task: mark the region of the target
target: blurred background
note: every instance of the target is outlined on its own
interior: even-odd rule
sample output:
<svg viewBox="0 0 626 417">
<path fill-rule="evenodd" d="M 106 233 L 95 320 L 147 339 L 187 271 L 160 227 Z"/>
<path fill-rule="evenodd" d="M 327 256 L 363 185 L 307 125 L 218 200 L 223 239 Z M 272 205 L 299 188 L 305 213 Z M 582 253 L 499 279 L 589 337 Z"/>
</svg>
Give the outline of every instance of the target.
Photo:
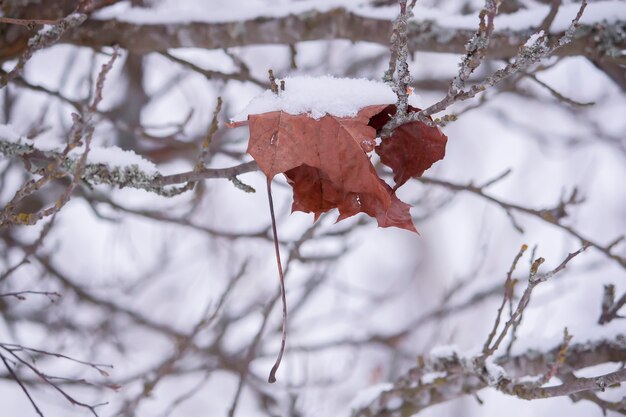
<svg viewBox="0 0 626 417">
<path fill-rule="evenodd" d="M 494 322 L 509 268 L 523 243 L 530 247 L 515 271 L 520 296 L 533 254 L 547 259 L 541 270 L 554 268 L 586 241 L 592 245 L 552 279 L 537 288 L 522 320 L 512 354 L 558 347 L 566 326 L 576 343 L 612 338 L 625 330 L 623 320 L 599 324 L 606 285 L 612 284 L 617 298 L 626 292 L 626 244 L 616 240 L 626 232 L 626 149 L 625 6 L 617 1 L 591 1 L 571 45 L 447 111 L 459 118 L 441 127 L 449 139 L 445 159 L 397 192 L 410 205 L 419 236 L 402 230 L 377 228 L 374 220 L 361 214 L 338 223 L 332 210 L 314 224 L 312 215 L 291 211 L 292 193 L 284 178 L 276 176 L 273 193 L 286 278 L 289 319 L 287 350 L 275 385 L 265 382 L 280 345 L 281 308 L 264 175 L 257 170 L 237 178 L 257 191 L 247 194 L 224 178 L 199 181 L 193 189 L 169 199 L 144 190 L 78 183 L 61 211 L 32 225 L 4 224 L 0 230 L 0 355 L 0 416 L 38 415 L 24 389 L 46 417 L 93 415 L 94 408 L 99 416 L 350 416 L 352 399 L 366 387 L 397 380 L 435 347 L 452 345 L 469 354 L 480 351 Z M 92 100 L 99 71 L 119 43 L 120 55 L 107 77 L 95 118 L 93 146 L 129 149 L 155 164 L 162 175 L 191 171 L 196 165 L 219 99 L 224 100 L 205 160 L 209 168 L 231 167 L 247 161 L 248 128 L 228 129 L 226 122 L 269 86 L 268 68 L 278 76 L 323 75 L 381 80 L 389 62 L 389 35 L 398 7 L 394 0 L 335 0 L 128 1 L 12 0 L 1 2 L 3 17 L 57 22 L 81 7 L 90 10 L 87 20 L 36 52 L 0 92 L 0 121 L 41 149 L 65 145 L 72 135 L 72 112 L 81 114 Z M 478 27 L 481 0 L 418 1 L 409 31 L 410 69 L 419 103 L 425 108 L 444 97 L 464 52 L 464 45 Z M 419 416 L 509 416 L 602 415 L 598 401 L 572 401 L 568 396 L 529 402 L 486 388 L 476 396 L 462 395 L 423 410 Z M 559 1 L 502 0 L 491 49 L 469 83 L 479 83 L 512 60 Z M 4 80 L 43 26 L 0 22 L 0 56 Z M 25 159 L 5 153 L 0 160 L 0 204 L 4 208 L 33 176 Z M 19 201 L 13 213 L 36 213 L 55 204 L 72 180 L 62 176 Z M 579 8 L 565 1 L 548 30 L 558 39 Z M 590 376 L 616 370 L 615 362 L 582 370 Z M 615 402 L 626 394 L 618 387 L 599 396 Z"/>
</svg>

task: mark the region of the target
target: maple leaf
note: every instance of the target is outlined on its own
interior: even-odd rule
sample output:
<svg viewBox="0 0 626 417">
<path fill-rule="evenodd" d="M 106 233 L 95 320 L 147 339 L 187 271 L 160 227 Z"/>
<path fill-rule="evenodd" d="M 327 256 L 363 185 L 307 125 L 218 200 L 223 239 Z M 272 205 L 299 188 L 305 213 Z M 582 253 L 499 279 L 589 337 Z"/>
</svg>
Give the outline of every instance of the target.
<svg viewBox="0 0 626 417">
<path fill-rule="evenodd" d="M 257 162 L 260 168 L 270 179 L 280 172 L 285 174 L 294 190 L 293 211 L 314 212 L 316 219 L 321 214 L 336 207 L 340 213 L 338 221 L 362 212 L 376 218 L 380 227 L 399 227 L 412 231 L 416 231 L 411 219 L 408 205 L 399 200 L 388 185 L 380 179 L 371 163 L 368 154 L 375 149 L 376 128 L 369 126 L 370 119 L 388 106 L 385 105 L 363 107 L 354 117 L 340 117 L 329 115 L 314 119 L 302 114 L 296 115 L 278 111 L 249 116 L 250 142 L 247 150 Z"/>
<path fill-rule="evenodd" d="M 260 114 L 249 114 L 247 122 L 232 123 L 232 127 L 248 124 L 250 132 L 248 151 L 269 179 L 280 173 L 285 175 L 294 192 L 292 211 L 313 212 L 316 220 L 323 213 L 335 208 L 339 211 L 338 221 L 362 212 L 377 219 L 379 227 L 397 227 L 416 232 L 410 216 L 410 206 L 397 198 L 394 192 L 410 178 L 419 176 L 435 162 L 444 157 L 447 138 L 437 127 L 432 127 L 420 122 L 409 122 L 398 127 L 377 146 L 375 141 L 383 127 L 396 112 L 396 106 L 383 104 L 364 107 L 353 117 L 341 117 L 328 114 L 316 120 L 306 114 L 293 115 L 282 111 L 274 111 Z M 375 150 L 382 162 L 393 170 L 395 184 L 393 188 L 380 179 L 370 160 L 369 154 Z M 409 111 L 414 112 L 420 110 L 410 106 Z"/>
<path fill-rule="evenodd" d="M 438 127 L 432 127 L 420 122 L 407 122 L 395 129 L 390 136 L 383 138 L 380 145 L 376 146 L 375 151 L 380 157 L 382 163 L 390 167 L 393 171 L 395 184 L 394 191 L 412 177 L 419 177 L 437 161 L 444 158 L 447 138 Z M 372 117 L 369 124 L 379 132 L 396 112 L 396 105 L 389 105 L 383 111 Z M 409 106 L 409 112 L 416 112 L 421 109 Z"/>
</svg>

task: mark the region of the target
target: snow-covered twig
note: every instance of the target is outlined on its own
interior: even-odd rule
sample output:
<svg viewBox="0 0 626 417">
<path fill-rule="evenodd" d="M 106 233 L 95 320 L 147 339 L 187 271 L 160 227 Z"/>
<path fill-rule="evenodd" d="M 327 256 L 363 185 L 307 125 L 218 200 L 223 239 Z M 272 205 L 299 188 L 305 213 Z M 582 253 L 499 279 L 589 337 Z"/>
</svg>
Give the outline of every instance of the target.
<svg viewBox="0 0 626 417">
<path fill-rule="evenodd" d="M 392 35 L 390 41 L 391 45 L 390 49 L 391 51 L 388 71 L 384 74 L 383 80 L 391 85 L 392 89 L 398 98 L 397 103 L 397 111 L 395 117 L 405 117 L 408 110 L 408 97 L 409 93 L 408 89 L 411 79 L 407 61 L 409 53 L 407 44 L 408 42 L 408 21 L 412 14 L 411 10 L 407 8 L 407 0 L 399 0 L 400 12 L 398 17 L 394 23 Z M 394 74 L 398 74 L 394 81 Z"/>
<path fill-rule="evenodd" d="M 507 301 L 513 298 L 513 280 L 512 275 L 518 262 L 527 249 L 524 245 L 516 256 L 507 275 L 503 300 L 498 312 L 494 326 L 480 355 L 462 355 L 455 349 L 438 349 L 425 359 L 418 361 L 423 364 L 409 371 L 407 375 L 397 381 L 392 388 L 385 391 L 369 404 L 356 412 L 353 416 L 360 417 L 407 415 L 415 413 L 421 409 L 454 398 L 459 395 L 474 393 L 487 386 L 492 386 L 504 393 L 526 399 L 553 397 L 604 388 L 617 382 L 626 381 L 626 371 L 622 370 L 592 378 L 573 378 L 559 386 L 542 387 L 561 370 L 570 371 L 583 368 L 583 364 L 569 357 L 572 350 L 578 353 L 580 346 L 570 346 L 571 337 L 565 329 L 563 343 L 545 355 L 544 370 L 536 373 L 536 368 L 527 366 L 520 358 L 511 356 L 509 352 L 494 361 L 492 357 L 512 327 L 519 324 L 522 314 L 528 305 L 533 289 L 539 284 L 548 280 L 565 269 L 569 262 L 585 250 L 586 246 L 566 256 L 560 264 L 548 272 L 540 273 L 538 268 L 543 262 L 543 258 L 536 258 L 529 269 L 528 284 L 509 320 L 504 325 L 501 331 L 497 333 L 502 312 Z M 626 358 L 626 345 L 622 336 L 618 336 L 617 341 L 622 356 Z M 526 378 L 541 373 L 539 378 Z M 610 361 L 604 357 L 603 362 Z"/>
<path fill-rule="evenodd" d="M 358 408 L 352 410 L 352 417 L 387 417 L 416 414 L 423 409 L 467 395 L 475 394 L 484 388 L 491 386 L 508 395 L 514 395 L 524 399 L 557 397 L 575 394 L 580 395 L 606 389 L 613 385 L 626 381 L 626 370 L 623 369 L 589 378 L 578 377 L 564 378 L 562 384 L 549 387 L 537 387 L 526 381 L 535 380 L 534 376 L 541 375 L 562 356 L 561 373 L 572 373 L 577 370 L 601 364 L 626 361 L 626 336 L 618 335 L 612 339 L 604 339 L 569 345 L 564 355 L 561 344 L 547 351 L 529 350 L 524 353 L 514 356 L 505 355 L 487 362 L 483 368 L 475 368 L 473 357 L 464 355 L 454 348 L 445 349 L 437 348 L 420 360 L 420 365 L 411 369 L 395 381 L 392 387 L 384 390 L 374 399 Z"/>
<path fill-rule="evenodd" d="M 146 190 L 167 197 L 180 194 L 183 187 L 169 187 L 178 184 L 218 178 L 229 179 L 241 174 L 259 170 L 255 161 L 244 163 L 232 167 L 215 169 L 207 168 L 164 176 L 155 170 L 150 169 L 145 165 L 150 163 L 129 152 L 125 152 L 118 148 L 113 147 L 109 148 L 96 148 L 98 154 L 110 155 L 116 158 L 123 157 L 129 161 L 128 164 L 108 163 L 86 160 L 81 178 L 87 185 L 112 185 L 122 188 L 127 187 Z M 9 140 L 0 136 L 0 154 L 10 158 L 19 158 L 24 161 L 30 173 L 41 173 L 40 165 L 60 159 L 59 168 L 66 172 L 72 172 L 75 168 L 78 161 L 74 154 L 64 156 L 60 150 L 45 150 L 37 148 L 34 144 Z"/>
<path fill-rule="evenodd" d="M 480 24 L 475 34 L 468 42 L 465 47 L 466 53 L 459 65 L 459 70 L 449 86 L 448 95 L 454 95 L 465 88 L 466 83 L 471 75 L 481 64 L 484 58 L 489 45 L 491 35 L 494 31 L 494 23 L 501 0 L 486 0 L 483 8 L 479 14 Z"/>
<path fill-rule="evenodd" d="M 54 216 L 69 201 L 72 192 L 80 181 L 85 170 L 95 127 L 95 115 L 98 106 L 102 99 L 104 83 L 108 74 L 120 53 L 116 47 L 112 56 L 102 67 L 97 78 L 93 99 L 91 103 L 86 109 L 83 116 L 75 113 L 72 114 L 73 122 L 68 143 L 59 154 L 43 168 L 35 170 L 41 176 L 37 179 L 31 179 L 18 189 L 13 197 L 0 212 L 0 226 L 14 224 L 33 225 L 45 217 Z M 61 178 L 71 171 L 72 179 L 70 184 L 53 205 L 33 213 L 16 213 L 16 208 L 23 199 L 42 188 L 51 180 Z M 30 145 L 24 145 L 21 138 L 14 136 L 12 143 L 8 142 L 0 146 L 0 153 L 19 155 L 21 147 Z M 83 145 L 83 153 L 77 158 L 70 158 L 69 153 Z M 71 167 L 67 166 L 63 169 L 63 162 L 71 162 Z M 50 230 L 48 226 L 44 231 Z M 41 235 L 40 240 L 46 235 Z"/>
<path fill-rule="evenodd" d="M 391 120 L 385 128 L 390 131 L 407 122 L 414 121 L 420 121 L 429 125 L 434 125 L 437 121 L 430 120 L 430 116 L 443 111 L 455 103 L 470 99 L 514 74 L 524 70 L 544 58 L 551 56 L 558 50 L 571 42 L 587 4 L 587 0 L 583 0 L 579 10 L 566 31 L 554 44 L 548 45 L 545 33 L 541 32 L 537 35 L 530 38 L 531 42 L 527 42 L 520 47 L 518 53 L 509 64 L 498 70 L 481 82 L 465 89 L 465 84 L 471 74 L 480 63 L 493 31 L 493 14 L 485 12 L 486 8 L 481 12 L 481 22 L 479 31 L 466 46 L 466 55 L 461 62 L 458 75 L 454 78 L 445 97 L 436 103 L 419 112 L 413 113 L 404 117 L 397 117 Z M 485 24 L 484 16 L 487 16 L 487 23 Z"/>
<path fill-rule="evenodd" d="M 96 48 L 116 44 L 132 53 L 164 52 L 173 49 L 192 47 L 207 49 L 217 49 L 266 44 L 285 44 L 328 39 L 329 34 L 333 34 L 333 39 L 346 39 L 356 42 L 371 42 L 388 47 L 393 25 L 393 20 L 370 17 L 344 8 L 336 8 L 328 11 L 310 10 L 305 12 L 235 21 L 213 22 L 166 22 L 149 24 L 118 19 L 90 19 L 83 25 L 69 32 L 63 40 L 69 43 Z M 408 48 L 411 53 L 417 51 L 443 53 L 465 54 L 467 42 L 477 30 L 463 27 L 448 26 L 446 20 L 410 19 L 408 27 Z M 624 27 L 625 22 L 612 20 L 611 24 L 600 27 L 601 20 L 607 15 L 599 15 L 598 24 L 583 24 L 570 45 L 554 52 L 559 56 L 591 56 L 595 47 L 603 46 L 596 41 L 600 32 Z M 533 32 L 532 28 L 497 28 L 492 34 L 487 56 L 502 59 L 516 57 L 518 50 L 518 45 L 523 44 Z M 550 40 L 560 38 L 564 33 L 557 27 L 548 36 Z M 574 4 L 561 7 L 559 13 L 569 12 Z M 624 41 L 616 38 L 618 48 L 624 46 Z M 510 15 L 511 20 L 517 19 L 516 15 Z M 234 32 L 242 36 L 231 36 Z M 520 15 L 518 19 L 527 19 Z"/>
</svg>

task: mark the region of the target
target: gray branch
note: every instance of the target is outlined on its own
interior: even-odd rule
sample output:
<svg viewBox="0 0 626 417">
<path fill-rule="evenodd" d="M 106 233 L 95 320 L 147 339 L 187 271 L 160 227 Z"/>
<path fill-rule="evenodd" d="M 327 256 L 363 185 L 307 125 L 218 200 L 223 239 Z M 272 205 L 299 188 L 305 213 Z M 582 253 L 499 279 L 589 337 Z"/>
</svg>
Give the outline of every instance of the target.
<svg viewBox="0 0 626 417">
<path fill-rule="evenodd" d="M 340 39 L 376 43 L 387 47 L 393 25 L 393 21 L 360 16 L 340 7 L 326 12 L 312 10 L 301 14 L 292 14 L 281 17 L 262 17 L 241 21 L 213 23 L 197 22 L 183 23 L 144 24 L 111 20 L 89 20 L 79 27 L 68 32 L 62 41 L 69 43 L 97 48 L 117 44 L 134 53 L 165 52 L 169 49 L 187 47 L 211 49 L 267 44 L 287 45 L 305 41 Z M 419 51 L 464 54 L 467 41 L 474 36 L 475 30 L 447 28 L 429 20 L 411 20 L 408 29 L 408 48 L 410 52 Z M 556 56 L 577 56 L 596 57 L 601 52 L 610 55 L 612 51 L 620 51 L 626 47 L 626 39 L 617 35 L 626 29 L 626 22 L 621 21 L 611 25 L 580 25 L 573 37 L 572 42 L 556 51 Z M 535 32 L 536 28 L 530 27 L 524 30 L 497 30 L 491 34 L 486 57 L 503 59 L 515 57 L 519 52 L 518 48 Z M 548 35 L 548 42 L 552 43 L 563 37 L 566 32 L 553 32 Z"/>
<path fill-rule="evenodd" d="M 124 166 L 112 166 L 87 161 L 82 172 L 81 179 L 89 185 L 99 185 L 103 184 L 116 186 L 122 188 L 127 187 L 141 189 L 168 197 L 174 196 L 190 189 L 189 184 L 205 179 L 214 178 L 232 179 L 238 175 L 257 170 L 257 165 L 254 161 L 241 164 L 233 167 L 213 169 L 207 168 L 166 176 L 156 173 L 149 173 L 141 170 L 139 166 L 135 164 Z M 63 156 L 61 152 L 40 150 L 31 144 L 4 140 L 0 136 L 0 154 L 8 158 L 19 158 L 23 160 L 28 171 L 34 174 L 39 174 L 43 166 L 50 162 L 60 160 L 59 169 L 68 173 L 74 171 L 79 158 Z M 186 183 L 187 185 L 177 187 L 173 185 Z"/>
<path fill-rule="evenodd" d="M 473 394 L 486 387 L 491 386 L 505 393 L 527 399 L 563 396 L 583 392 L 602 391 L 612 385 L 626 381 L 626 373 L 624 369 L 591 378 L 575 378 L 560 385 L 549 387 L 534 387 L 532 383 L 520 382 L 520 378 L 541 375 L 556 362 L 562 351 L 562 345 L 545 352 L 530 350 L 518 356 L 502 356 L 486 367 L 477 369 L 471 358 L 465 358 L 452 351 L 449 355 L 432 354 L 420 361 L 420 365 L 410 370 L 395 382 L 393 387 L 383 392 L 368 405 L 353 411 L 353 417 L 374 417 L 412 415 L 428 407 L 455 399 L 464 395 Z M 626 361 L 626 338 L 621 334 L 612 339 L 606 339 L 569 346 L 559 371 L 566 373 L 596 365 L 613 362 L 617 363 Z M 502 369 L 502 373 L 493 372 L 493 368 Z"/>
</svg>

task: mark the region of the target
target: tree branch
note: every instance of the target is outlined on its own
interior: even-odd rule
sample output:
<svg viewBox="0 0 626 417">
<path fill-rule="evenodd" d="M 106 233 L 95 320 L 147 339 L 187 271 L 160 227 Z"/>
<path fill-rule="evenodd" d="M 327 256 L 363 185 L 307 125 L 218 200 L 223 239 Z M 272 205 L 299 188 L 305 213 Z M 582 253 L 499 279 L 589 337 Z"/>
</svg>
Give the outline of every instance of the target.
<svg viewBox="0 0 626 417">
<path fill-rule="evenodd" d="M 600 251 L 609 258 L 617 262 L 622 268 L 626 268 L 626 257 L 618 255 L 613 248 L 624 239 L 620 237 L 609 244 L 605 245 L 593 240 L 588 239 L 579 232 L 570 226 L 564 224 L 560 221 L 568 215 L 564 211 L 568 204 L 572 204 L 575 202 L 562 202 L 554 208 L 546 209 L 534 209 L 507 202 L 496 198 L 485 192 L 484 187 L 475 186 L 471 183 L 464 185 L 460 184 L 428 177 L 420 177 L 416 180 L 426 184 L 432 184 L 444 187 L 454 191 L 466 191 L 481 197 L 503 208 L 507 214 L 513 220 L 515 228 L 520 229 L 513 217 L 513 212 L 519 212 L 527 214 L 545 221 L 566 232 L 579 240 L 583 243 L 593 247 Z"/>
<path fill-rule="evenodd" d="M 110 166 L 98 163 L 93 163 L 87 160 L 81 173 L 81 179 L 89 185 L 98 185 L 105 184 L 117 186 L 121 188 L 127 187 L 145 190 L 169 197 L 189 189 L 185 187 L 167 187 L 172 185 L 189 183 L 207 179 L 214 179 L 219 178 L 230 179 L 242 174 L 258 170 L 257 164 L 253 161 L 240 164 L 232 167 L 212 169 L 206 168 L 165 176 L 158 173 L 149 173 L 141 170 L 138 165 L 118 166 Z M 7 138 L 0 137 L 0 153 L 7 157 L 18 157 L 24 160 L 28 171 L 35 174 L 40 173 L 39 164 L 60 161 L 59 166 L 63 171 L 72 172 L 79 161 L 77 158 L 64 155 L 61 151 L 48 150 L 44 151 L 37 148 L 32 144 L 21 141 L 12 141 Z"/>
<path fill-rule="evenodd" d="M 587 392 L 604 389 L 610 385 L 626 381 L 626 370 L 621 370 L 591 378 L 576 378 L 557 386 L 534 389 L 527 388 L 523 383 L 514 383 L 513 379 L 543 374 L 557 359 L 562 350 L 561 344 L 546 352 L 531 350 L 517 356 L 500 356 L 489 367 L 501 367 L 505 376 L 497 380 L 491 381 L 470 366 L 471 358 L 464 358 L 454 351 L 444 354 L 435 351 L 420 361 L 421 365 L 413 368 L 395 382 L 392 388 L 383 392 L 367 406 L 353 411 L 353 417 L 390 417 L 396 415 L 412 415 L 428 407 L 469 394 L 473 394 L 490 385 L 502 390 L 506 388 L 523 399 L 525 394 L 531 398 L 539 398 L 543 394 L 548 397 L 563 396 L 581 392 Z M 600 364 L 626 361 L 626 340 L 622 334 L 613 338 L 570 345 L 564 355 L 560 371 L 573 371 Z"/>
<path fill-rule="evenodd" d="M 194 47 L 208 49 L 216 49 L 265 44 L 279 44 L 286 45 L 315 40 L 346 39 L 362 42 L 370 42 L 387 46 L 394 21 L 361 16 L 342 8 L 337 8 L 325 12 L 311 11 L 279 17 L 262 17 L 241 21 L 213 23 L 196 22 L 153 24 L 143 24 L 113 20 L 89 20 L 80 27 L 67 33 L 63 41 L 69 43 L 96 48 L 117 44 L 133 53 L 164 52 L 172 48 Z M 467 41 L 475 34 L 475 30 L 449 28 L 429 20 L 410 20 L 408 27 L 408 48 L 411 53 L 416 51 L 465 54 Z M 512 58 L 518 54 L 519 45 L 524 44 L 534 29 L 516 31 L 507 29 L 492 32 L 486 56 L 490 58 Z M 554 52 L 558 56 L 592 56 L 598 33 L 606 29 L 595 25 L 581 25 L 571 43 Z M 552 43 L 564 36 L 565 32 L 555 32 L 548 35 L 548 42 Z M 617 22 L 613 28 L 625 28 L 626 22 Z M 626 42 L 618 40 L 617 48 L 624 48 Z"/>
</svg>

